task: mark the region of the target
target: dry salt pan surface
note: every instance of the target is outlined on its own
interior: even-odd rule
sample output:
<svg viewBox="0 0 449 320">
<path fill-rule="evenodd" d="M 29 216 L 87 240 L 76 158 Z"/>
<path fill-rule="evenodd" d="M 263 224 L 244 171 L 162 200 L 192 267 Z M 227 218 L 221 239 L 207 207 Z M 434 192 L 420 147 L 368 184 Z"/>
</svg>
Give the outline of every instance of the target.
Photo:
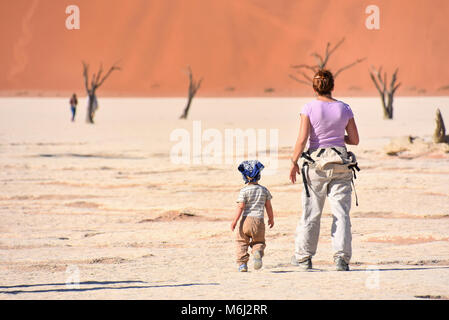
<svg viewBox="0 0 449 320">
<path fill-rule="evenodd" d="M 439 148 L 426 152 L 403 148 L 388 155 L 385 148 L 395 139 L 412 135 L 429 143 L 435 127 L 435 111 L 438 107 L 449 124 L 449 98 L 396 98 L 394 120 L 383 120 L 379 98 L 341 99 L 351 104 L 361 135 L 361 145 L 349 148 L 356 153 L 362 170 L 357 176 L 356 185 L 360 205 L 352 208 L 353 255 L 350 272 L 336 272 L 332 263 L 330 235 L 332 216 L 327 203 L 323 213 L 320 240 L 312 272 L 301 272 L 289 263 L 293 252 L 295 228 L 300 214 L 301 182 L 293 185 L 288 181 L 289 158 L 299 127 L 299 110 L 308 99 L 194 99 L 189 120 L 179 120 L 185 99 L 110 99 L 100 97 L 95 126 L 84 123 L 86 99 L 81 99 L 76 122 L 71 123 L 67 99 L 0 99 L 0 299 L 429 299 L 447 299 L 449 295 L 449 154 Z M 254 271 L 250 262 L 248 273 L 237 273 L 234 254 L 234 234 L 229 230 L 237 195 L 243 183 L 234 163 L 206 163 L 195 155 L 194 150 L 205 132 L 212 134 L 225 150 L 225 133 L 226 129 L 265 129 L 268 150 L 270 129 L 277 133 L 277 152 L 271 173 L 263 174 L 261 183 L 271 190 L 276 225 L 267 231 L 267 246 L 263 269 Z M 175 164 L 169 153 L 179 140 L 169 140 L 174 131 L 188 133 L 185 141 L 190 143 L 189 164 Z M 210 140 L 204 140 L 202 147 L 206 148 Z"/>
</svg>

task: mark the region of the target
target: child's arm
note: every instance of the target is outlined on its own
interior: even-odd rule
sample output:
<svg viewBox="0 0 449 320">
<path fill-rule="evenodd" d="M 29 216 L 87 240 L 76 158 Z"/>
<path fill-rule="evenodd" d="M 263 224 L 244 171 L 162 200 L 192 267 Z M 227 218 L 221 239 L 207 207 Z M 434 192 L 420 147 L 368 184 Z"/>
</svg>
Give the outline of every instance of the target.
<svg viewBox="0 0 449 320">
<path fill-rule="evenodd" d="M 268 224 L 270 227 L 271 229 L 274 225 L 274 218 L 273 211 L 271 203 L 271 200 L 266 200 L 265 207 L 267 212 L 268 218 Z"/>
<path fill-rule="evenodd" d="M 239 220 L 242 213 L 245 207 L 245 203 L 243 202 L 239 202 L 237 206 L 236 215 L 231 225 L 231 229 L 233 232 L 235 228 L 238 221 Z"/>
</svg>

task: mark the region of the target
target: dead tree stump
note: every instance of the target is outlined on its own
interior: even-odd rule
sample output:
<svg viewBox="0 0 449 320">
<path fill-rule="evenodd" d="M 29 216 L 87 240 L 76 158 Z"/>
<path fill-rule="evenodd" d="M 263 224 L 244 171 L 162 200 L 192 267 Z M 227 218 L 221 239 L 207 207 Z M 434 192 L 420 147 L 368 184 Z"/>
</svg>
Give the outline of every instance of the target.
<svg viewBox="0 0 449 320">
<path fill-rule="evenodd" d="M 436 128 L 433 137 L 434 142 L 437 143 L 443 143 L 448 142 L 449 139 L 446 135 L 446 131 L 442 115 L 439 109 L 437 109 L 436 114 Z"/>
</svg>

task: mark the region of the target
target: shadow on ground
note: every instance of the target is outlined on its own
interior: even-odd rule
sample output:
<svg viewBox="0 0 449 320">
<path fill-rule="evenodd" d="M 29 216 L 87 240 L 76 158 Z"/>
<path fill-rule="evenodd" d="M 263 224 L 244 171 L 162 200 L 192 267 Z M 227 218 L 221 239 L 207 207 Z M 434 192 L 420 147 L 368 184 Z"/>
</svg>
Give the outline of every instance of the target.
<svg viewBox="0 0 449 320">
<path fill-rule="evenodd" d="M 8 289 L 0 291 L 1 294 L 10 294 L 33 293 L 62 292 L 79 292 L 101 290 L 112 290 L 135 289 L 161 288 L 174 287 L 204 286 L 217 285 L 220 283 L 194 283 L 174 284 L 146 285 L 148 282 L 140 281 L 85 281 L 78 284 L 55 283 L 41 284 L 26 284 L 6 286 L 0 286 L 0 289 Z M 55 286 L 59 286 L 64 288 L 35 289 L 37 290 L 16 290 L 19 288 L 53 287 Z M 92 287 L 82 287 L 88 285 L 95 285 Z"/>
<path fill-rule="evenodd" d="M 351 269 L 350 272 L 372 272 L 377 271 L 381 272 L 386 271 L 413 271 L 426 270 L 445 269 L 449 269 L 449 266 L 433 267 L 413 267 L 399 268 L 401 267 L 395 268 L 373 268 L 371 265 L 370 268 L 362 269 Z M 282 273 L 303 272 L 337 272 L 336 270 L 330 269 L 323 269 L 313 268 L 310 270 L 305 271 L 298 268 L 295 268 L 295 266 L 291 266 L 286 264 L 281 266 L 279 264 L 278 267 L 291 267 L 294 269 L 292 270 L 274 270 L 269 272 L 274 273 Z"/>
</svg>

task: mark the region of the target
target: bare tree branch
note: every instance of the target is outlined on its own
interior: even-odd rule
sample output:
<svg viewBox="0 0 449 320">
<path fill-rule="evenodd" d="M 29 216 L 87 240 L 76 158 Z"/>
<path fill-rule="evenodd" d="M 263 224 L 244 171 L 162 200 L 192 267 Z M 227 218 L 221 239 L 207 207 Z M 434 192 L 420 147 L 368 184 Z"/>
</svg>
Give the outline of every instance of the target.
<svg viewBox="0 0 449 320">
<path fill-rule="evenodd" d="M 344 37 L 332 47 L 330 42 L 327 42 L 325 50 L 324 57 L 316 52 L 314 52 L 310 55 L 314 57 L 317 65 L 308 65 L 304 64 L 296 65 L 289 66 L 294 69 L 307 69 L 313 71 L 315 74 L 319 69 L 323 69 L 327 66 L 330 56 L 344 43 L 345 39 Z M 298 70 L 298 72 L 305 80 L 298 79 L 298 78 L 292 75 L 289 75 L 290 78 L 300 83 L 310 85 L 312 81 L 311 77 L 306 75 L 306 73 Z M 338 76 L 342 72 L 348 69 L 365 60 L 367 58 L 361 58 L 352 63 L 345 66 L 339 69 L 334 73 L 334 77 Z"/>
<path fill-rule="evenodd" d="M 304 72 L 300 72 L 301 75 L 303 75 L 303 77 L 309 81 L 311 83 L 313 82 L 312 78 L 309 76 Z"/>
<path fill-rule="evenodd" d="M 318 68 L 317 66 L 313 66 L 302 64 L 300 65 L 294 65 L 290 66 L 291 68 L 296 69 L 305 68 L 311 70 L 315 72 Z"/>
<path fill-rule="evenodd" d="M 390 88 L 389 92 L 393 92 L 395 85 L 396 79 L 397 81 L 397 77 L 398 67 L 394 72 L 392 76 L 392 79 L 390 84 Z"/>
<path fill-rule="evenodd" d="M 336 78 L 338 75 L 339 74 L 343 71 L 350 68 L 359 63 L 360 63 L 367 59 L 365 58 L 360 58 L 362 59 L 358 59 L 352 63 L 345 66 L 337 70 L 334 74 L 334 78 Z"/>
<path fill-rule="evenodd" d="M 89 65 L 87 64 L 83 61 L 82 60 L 83 68 L 83 74 L 85 85 L 86 90 L 89 91 L 88 82 L 88 73 Z"/>
<path fill-rule="evenodd" d="M 321 69 L 324 67 L 324 61 L 322 57 L 317 53 L 312 53 L 311 56 L 315 57 L 317 64 L 318 68 Z"/>
<path fill-rule="evenodd" d="M 383 88 L 383 80 L 381 76 L 380 75 L 382 71 L 382 66 L 379 67 L 379 69 L 376 69 L 376 68 L 372 66 L 371 68 L 372 72 L 378 80 L 379 82 L 379 86 L 382 86 Z"/>
<path fill-rule="evenodd" d="M 334 48 L 330 50 L 327 56 L 330 57 L 337 48 L 340 47 L 341 43 L 342 45 L 345 40 L 345 37 L 343 37 L 334 47 Z M 330 43 L 328 43 L 328 46 L 330 46 Z"/>
<path fill-rule="evenodd" d="M 379 85 L 376 79 L 376 78 L 375 74 L 374 74 L 370 72 L 370 76 L 378 91 L 381 95 L 383 94 L 382 90 Z"/>
<path fill-rule="evenodd" d="M 100 81 L 95 83 L 95 88 L 99 88 L 110 75 L 114 70 L 120 70 L 122 69 L 114 64 L 103 77 Z"/>
<path fill-rule="evenodd" d="M 195 89 L 194 92 L 196 95 L 196 93 L 200 87 L 203 79 L 202 77 L 195 85 Z"/>
<path fill-rule="evenodd" d="M 329 54 L 330 42 L 328 42 L 326 46 L 325 53 L 325 58 L 323 62 L 323 65 L 326 65 L 329 58 Z"/>
<path fill-rule="evenodd" d="M 98 84 L 100 78 L 103 71 L 103 66 L 101 62 L 100 67 L 98 73 L 95 79 L 95 84 Z"/>
<path fill-rule="evenodd" d="M 397 84 L 393 89 L 392 92 L 394 94 L 396 90 L 400 87 L 401 83 Z"/>
<path fill-rule="evenodd" d="M 310 85 L 311 83 L 301 79 L 299 79 L 293 75 L 290 74 L 289 77 L 294 80 L 298 82 L 303 84 Z"/>
</svg>

